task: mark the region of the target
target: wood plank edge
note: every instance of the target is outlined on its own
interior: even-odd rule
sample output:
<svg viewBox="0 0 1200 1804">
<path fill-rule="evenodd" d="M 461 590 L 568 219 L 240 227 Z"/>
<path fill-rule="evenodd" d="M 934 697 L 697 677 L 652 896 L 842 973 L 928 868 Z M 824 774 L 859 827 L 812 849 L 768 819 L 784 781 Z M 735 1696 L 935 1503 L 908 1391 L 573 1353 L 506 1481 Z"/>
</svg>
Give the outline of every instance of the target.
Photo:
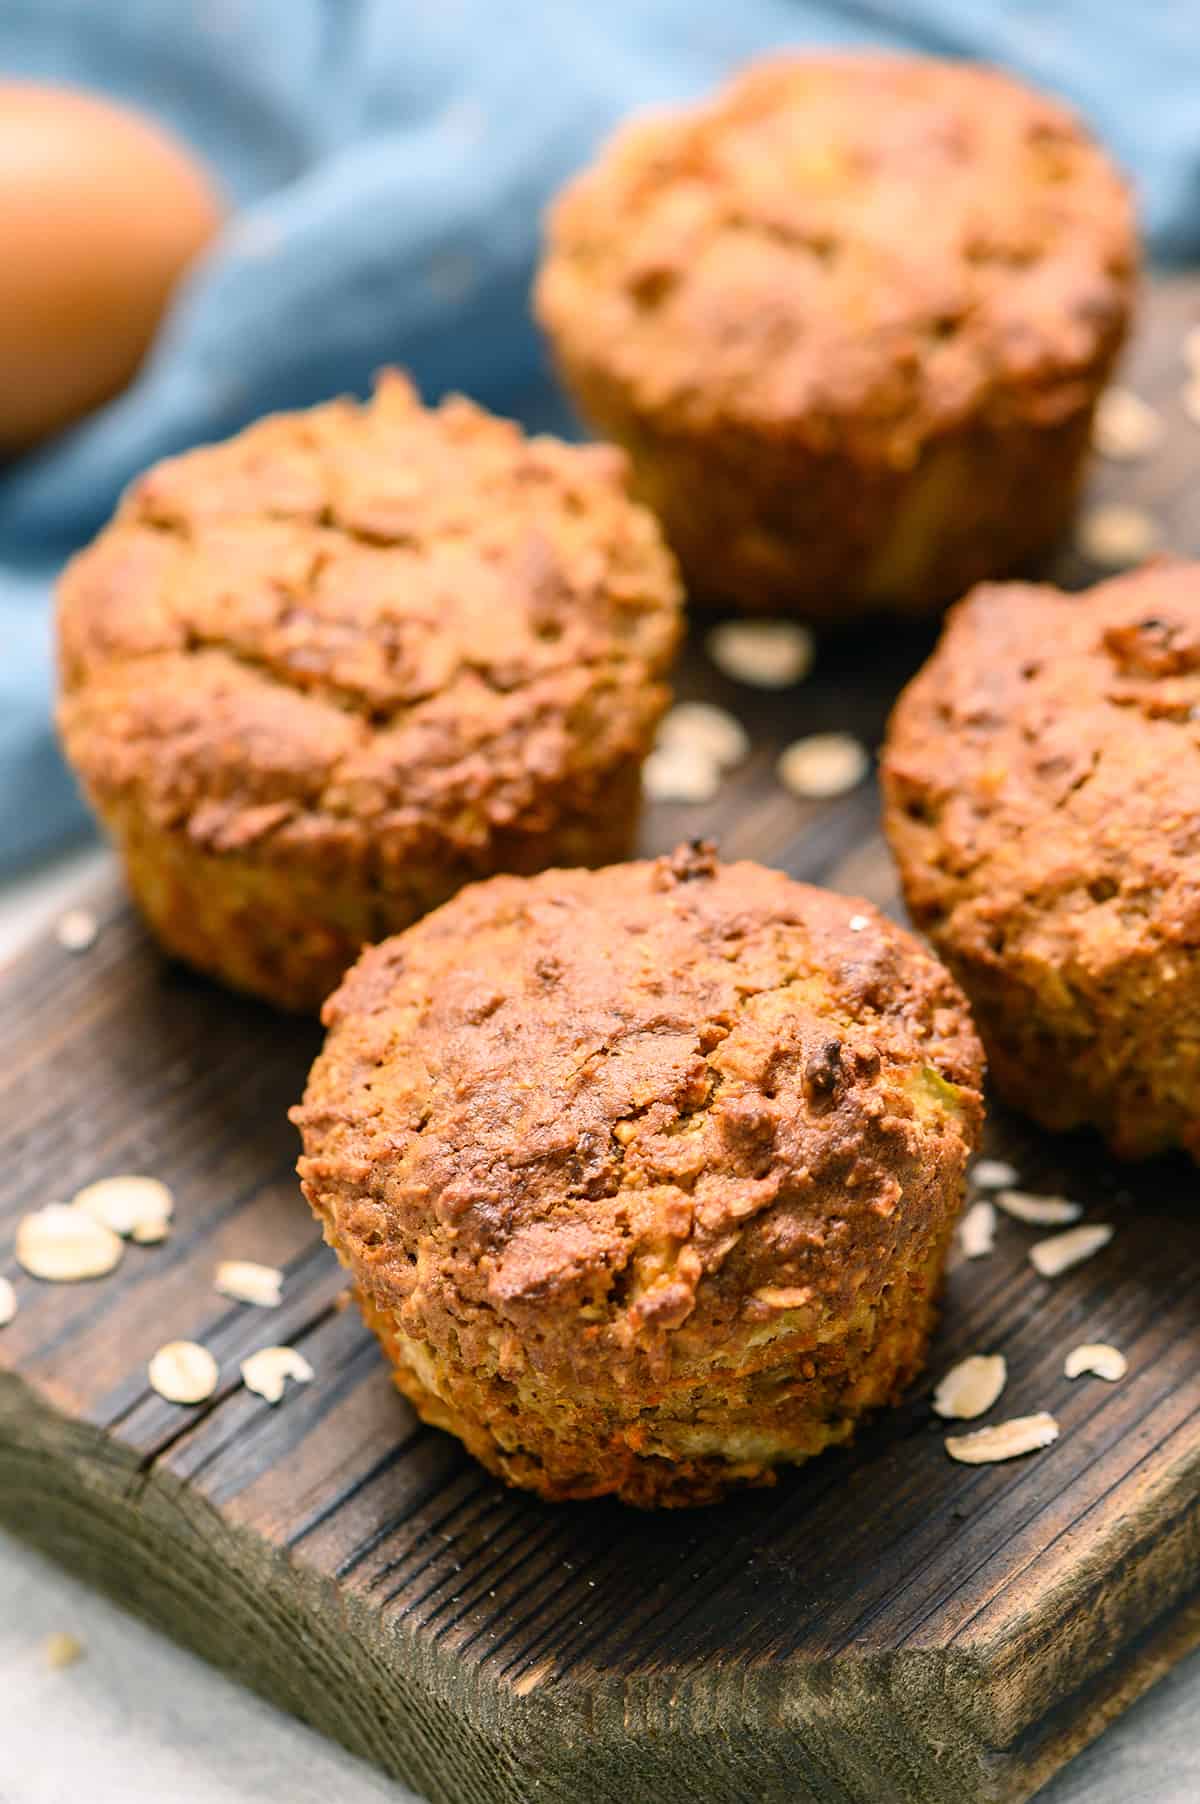
<svg viewBox="0 0 1200 1804">
<path fill-rule="evenodd" d="M 1194 1595 L 1123 1650 L 1123 1656 L 1093 1681 L 1083 1702 L 1074 1696 L 1063 1703 L 1039 1728 L 1037 1746 L 1029 1752 L 1027 1771 L 1035 1793 L 1190 1652 L 1200 1646 L 1200 1595 Z"/>
<path fill-rule="evenodd" d="M 978 1654 L 916 1649 L 897 1655 L 862 1653 L 816 1666 L 673 1672 L 622 1682 L 618 1675 L 591 1673 L 556 1685 L 552 1659 L 507 1681 L 411 1629 L 386 1623 L 370 1606 L 219 1512 L 157 1464 L 144 1471 L 133 1452 L 55 1411 L 18 1377 L 0 1376 L 0 1515 L 11 1529 L 141 1616 L 288 1711 L 441 1804 L 627 1804 L 629 1796 L 652 1795 L 663 1804 L 692 1801 L 700 1771 L 710 1804 L 742 1804 L 746 1796 L 803 1804 L 1019 1804 L 1200 1636 L 1200 1603 L 1183 1619 L 1162 1622 L 1131 1661 L 1115 1664 L 1092 1689 L 1083 1711 L 1030 1753 L 986 1746 L 962 1698 L 989 1690 Z"/>
</svg>

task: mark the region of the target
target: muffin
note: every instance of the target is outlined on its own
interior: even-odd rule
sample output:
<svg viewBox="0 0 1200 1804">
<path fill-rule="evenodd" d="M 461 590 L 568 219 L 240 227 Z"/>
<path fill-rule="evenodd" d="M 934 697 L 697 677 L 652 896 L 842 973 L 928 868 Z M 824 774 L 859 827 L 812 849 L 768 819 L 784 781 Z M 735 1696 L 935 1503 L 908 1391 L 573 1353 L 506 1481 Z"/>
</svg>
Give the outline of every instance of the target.
<svg viewBox="0 0 1200 1804">
<path fill-rule="evenodd" d="M 133 894 L 165 947 L 202 970 L 290 1009 L 316 1010 L 365 943 L 401 929 L 475 877 L 560 863 L 601 864 L 629 853 L 640 806 L 640 765 L 670 694 L 661 681 L 680 635 L 679 579 L 650 514 L 627 498 L 622 453 L 532 438 L 459 397 L 427 411 L 406 379 L 387 374 L 366 406 L 348 400 L 263 420 L 230 441 L 165 462 L 134 484 L 110 527 L 68 567 L 60 585 L 61 738 L 89 799 L 121 850 Z"/>
<path fill-rule="evenodd" d="M 1121 1157 L 1141 1157 L 1178 1144 L 1200 1158 L 1200 630 L 1200 564 L 1160 563 L 1073 597 L 1049 586 L 991 585 L 978 588 L 950 613 L 940 645 L 894 709 L 883 764 L 887 829 L 912 918 L 928 935 L 968 993 L 998 1093 L 1047 1127 L 1062 1130 L 1092 1123 Z"/>
<path fill-rule="evenodd" d="M 981 1122 L 981 1056 L 962 998 L 943 967 L 869 905 L 820 891 L 748 862 L 722 866 L 702 842 L 660 860 L 477 884 L 406 933 L 365 953 L 324 1011 L 329 1032 L 300 1109 L 303 1189 L 345 1265 L 404 1392 L 424 1419 L 455 1434 L 495 1474 L 553 1500 L 611 1494 L 636 1505 L 701 1504 L 847 1439 L 864 1412 L 895 1400 L 922 1364 L 943 1264 Z"/>
<path fill-rule="evenodd" d="M 996 72 L 961 63 L 873 54 L 784 55 L 752 66 L 705 103 L 629 124 L 552 208 L 536 302 L 566 383 L 588 421 L 629 449 L 641 494 L 656 508 L 697 596 L 827 621 L 862 612 L 923 613 L 959 596 L 971 582 L 1018 568 L 1058 538 L 1075 502 L 1094 404 L 1126 335 L 1137 265 L 1135 222 L 1124 181 L 1068 109 Z"/>
</svg>

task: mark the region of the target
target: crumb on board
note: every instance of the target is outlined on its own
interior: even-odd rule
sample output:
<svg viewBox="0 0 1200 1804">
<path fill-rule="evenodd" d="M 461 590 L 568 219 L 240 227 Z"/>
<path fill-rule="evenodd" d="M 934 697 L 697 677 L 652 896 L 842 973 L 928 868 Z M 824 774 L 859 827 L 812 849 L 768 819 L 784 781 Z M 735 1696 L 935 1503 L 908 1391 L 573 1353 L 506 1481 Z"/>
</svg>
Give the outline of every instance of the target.
<svg viewBox="0 0 1200 1804">
<path fill-rule="evenodd" d="M 43 1644 L 43 1653 L 46 1664 L 52 1671 L 62 1670 L 76 1664 L 84 1657 L 86 1650 L 82 1641 L 69 1631 L 55 1631 L 47 1636 Z"/>
</svg>

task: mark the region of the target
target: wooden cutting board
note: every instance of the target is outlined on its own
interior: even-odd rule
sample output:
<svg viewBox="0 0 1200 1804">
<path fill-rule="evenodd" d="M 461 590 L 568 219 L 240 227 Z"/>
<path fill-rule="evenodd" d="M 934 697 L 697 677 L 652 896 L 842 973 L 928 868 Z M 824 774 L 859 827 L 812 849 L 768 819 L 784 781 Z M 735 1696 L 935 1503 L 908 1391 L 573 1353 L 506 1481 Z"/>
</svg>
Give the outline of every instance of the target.
<svg viewBox="0 0 1200 1804">
<path fill-rule="evenodd" d="M 16 1281 L 21 1309 L 0 1335 L 0 1513 L 9 1525 L 251 1685 L 444 1804 L 748 1804 L 923 1804 L 1021 1800 L 1200 1637 L 1200 1177 L 1184 1160 L 1118 1170 L 1089 1139 L 1054 1141 L 995 1112 L 988 1149 L 1015 1161 L 1028 1187 L 1073 1194 L 1118 1231 L 1103 1255 L 1050 1284 L 1026 1260 L 1035 1231 L 1003 1223 L 994 1255 L 954 1270 L 930 1376 L 969 1351 L 1002 1351 L 1011 1371 L 1004 1413 L 1053 1409 L 1063 1430 L 1054 1448 L 1012 1465 L 968 1469 L 947 1459 L 924 1381 L 904 1407 L 777 1487 L 704 1512 L 645 1516 L 608 1504 L 549 1507 L 504 1491 L 442 1433 L 422 1427 L 396 1393 L 298 1194 L 287 1106 L 299 1096 L 319 1031 L 233 998 L 161 960 L 116 892 L 101 899 L 102 934 L 88 954 L 72 957 L 49 938 L 0 980 L 0 1266 Z M 645 850 L 711 831 L 729 856 L 749 855 L 896 907 L 871 790 L 814 808 L 776 787 L 772 760 L 791 736 L 842 726 L 877 744 L 889 701 L 932 637 L 871 630 L 825 646 L 813 679 L 782 697 L 734 688 L 693 647 L 679 688 L 733 705 L 754 732 L 755 754 L 712 807 L 651 809 Z M 177 1193 L 177 1223 L 163 1246 L 129 1249 L 116 1275 L 79 1286 L 46 1286 L 21 1275 L 10 1254 L 18 1216 L 98 1176 L 127 1169 L 162 1176 Z M 1200 436 L 1180 408 L 1182 330 L 1200 315 L 1200 283 L 1177 282 L 1152 293 L 1132 375 L 1169 420 L 1169 445 L 1148 463 L 1098 471 L 1093 491 L 1148 506 L 1172 548 L 1200 554 L 1200 510 L 1192 509 Z M 207 1406 L 173 1408 L 147 1389 L 146 1360 L 160 1342 L 199 1338 L 219 1357 L 222 1385 Z M 317 1377 L 273 1409 L 238 1386 L 239 1358 L 279 1341 L 300 1347 Z M 259 1259 L 285 1268 L 283 1304 L 268 1313 L 226 1301 L 211 1286 L 218 1259 Z M 1066 1349 L 1099 1338 L 1124 1347 L 1131 1371 L 1119 1386 L 1061 1376 Z M 1091 574 L 1067 557 L 1057 574 L 1078 581 Z"/>
</svg>

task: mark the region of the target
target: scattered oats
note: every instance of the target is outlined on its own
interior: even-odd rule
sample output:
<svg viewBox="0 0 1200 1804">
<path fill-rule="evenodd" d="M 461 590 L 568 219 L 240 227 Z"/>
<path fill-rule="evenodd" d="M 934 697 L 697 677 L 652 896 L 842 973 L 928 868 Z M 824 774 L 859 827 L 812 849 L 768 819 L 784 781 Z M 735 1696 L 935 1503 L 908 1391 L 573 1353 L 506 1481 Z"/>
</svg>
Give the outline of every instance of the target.
<svg viewBox="0 0 1200 1804">
<path fill-rule="evenodd" d="M 1116 461 L 1134 461 L 1149 455 L 1162 444 L 1165 434 L 1165 426 L 1161 415 L 1134 392 L 1122 387 L 1112 387 L 1101 394 L 1094 418 L 1092 434 L 1093 446 L 1101 455 Z"/>
<path fill-rule="evenodd" d="M 1039 1413 L 988 1426 L 963 1436 L 948 1436 L 945 1441 L 946 1452 L 954 1459 L 965 1464 L 981 1464 L 999 1462 L 1026 1454 L 1050 1446 L 1059 1436 L 1059 1425 L 1053 1416 L 1046 1412 Z"/>
<path fill-rule="evenodd" d="M 174 1341 L 161 1346 L 148 1363 L 149 1381 L 156 1392 L 167 1401 L 183 1405 L 199 1404 L 209 1398 L 216 1389 L 219 1376 L 217 1361 L 205 1347 L 190 1341 Z"/>
<path fill-rule="evenodd" d="M 1077 544 L 1080 551 L 1093 562 L 1110 567 L 1134 565 L 1155 550 L 1159 542 L 1158 528 L 1152 518 L 1141 509 L 1122 503 L 1098 504 L 1082 516 L 1077 531 Z"/>
<path fill-rule="evenodd" d="M 713 762 L 722 770 L 732 769 L 745 761 L 750 752 L 750 740 L 741 723 L 726 710 L 706 702 L 682 702 L 671 708 L 662 721 L 657 733 L 657 744 L 661 749 L 694 751 Z"/>
<path fill-rule="evenodd" d="M 173 1196 L 168 1187 L 155 1178 L 125 1174 L 97 1181 L 81 1189 L 72 1200 L 72 1206 L 82 1210 L 114 1232 L 143 1244 L 158 1242 L 165 1238 L 173 1209 Z"/>
<path fill-rule="evenodd" d="M 1190 328 L 1186 333 L 1183 340 L 1182 351 L 1184 363 L 1193 374 L 1200 376 L 1200 322 Z"/>
<path fill-rule="evenodd" d="M 1124 1354 L 1117 1347 L 1104 1343 L 1090 1343 L 1076 1346 L 1067 1353 L 1064 1363 L 1064 1375 L 1070 1380 L 1086 1374 L 1094 1375 L 1109 1382 L 1117 1382 L 1126 1375 L 1128 1367 Z"/>
<path fill-rule="evenodd" d="M 17 1301 L 15 1289 L 7 1278 L 0 1277 L 0 1327 L 6 1326 L 14 1319 L 17 1309 Z"/>
<path fill-rule="evenodd" d="M 84 1644 L 73 1634 L 63 1631 L 56 1631 L 47 1637 L 44 1644 L 44 1656 L 48 1667 L 52 1670 L 62 1670 L 75 1664 L 83 1658 L 85 1651 Z"/>
<path fill-rule="evenodd" d="M 263 1349 L 247 1357 L 241 1364 L 241 1375 L 245 1386 L 271 1404 L 279 1403 L 284 1393 L 285 1381 L 290 1378 L 299 1383 L 309 1383 L 314 1377 L 314 1372 L 308 1361 L 295 1349 L 283 1345 Z"/>
<path fill-rule="evenodd" d="M 720 768 L 711 756 L 692 747 L 676 745 L 658 747 L 645 760 L 642 771 L 643 790 L 651 801 L 679 803 L 701 803 L 710 801 L 717 795 L 720 785 Z"/>
<path fill-rule="evenodd" d="M 1181 400 L 1185 414 L 1191 423 L 1200 425 L 1200 370 L 1195 370 L 1181 392 Z"/>
<path fill-rule="evenodd" d="M 996 1225 L 995 1209 L 990 1201 L 984 1199 L 973 1203 L 963 1216 L 959 1225 L 959 1237 L 961 1249 L 965 1258 L 974 1259 L 986 1256 L 993 1251 Z"/>
<path fill-rule="evenodd" d="M 861 933 L 864 927 L 869 927 L 871 924 L 869 918 L 865 915 L 850 915 L 850 929 L 851 933 Z"/>
<path fill-rule="evenodd" d="M 1019 1175 L 1015 1167 L 1006 1161 L 996 1159 L 982 1158 L 976 1161 L 969 1174 L 971 1181 L 976 1188 L 987 1190 L 998 1190 L 1015 1186 L 1019 1180 Z"/>
<path fill-rule="evenodd" d="M 1007 1377 L 1006 1361 L 1001 1355 L 974 1355 L 962 1360 L 943 1376 L 933 1394 L 933 1408 L 942 1418 L 973 1419 L 985 1413 L 995 1404 L 1004 1388 Z"/>
<path fill-rule="evenodd" d="M 86 952 L 94 943 L 99 933 L 99 925 L 94 915 L 84 908 L 71 909 L 61 917 L 56 926 L 55 933 L 58 942 L 64 949 L 74 953 Z"/>
<path fill-rule="evenodd" d="M 1082 1205 L 1066 1198 L 1055 1196 L 1039 1196 L 1016 1189 L 1005 1188 L 996 1193 L 995 1201 L 1004 1212 L 1022 1222 L 1038 1225 L 1061 1225 L 1077 1221 L 1083 1213 Z"/>
<path fill-rule="evenodd" d="M 1029 1250 L 1030 1260 L 1040 1275 L 1047 1278 L 1056 1277 L 1096 1254 L 1111 1240 L 1114 1231 L 1112 1226 L 1104 1224 L 1088 1224 L 1069 1229 L 1064 1233 L 1035 1243 Z"/>
<path fill-rule="evenodd" d="M 803 679 L 811 669 L 814 653 L 812 633 L 798 623 L 786 621 L 729 621 L 710 630 L 705 645 L 711 660 L 727 677 L 753 687 L 772 689 L 789 687 Z"/>
<path fill-rule="evenodd" d="M 283 1273 L 278 1269 L 252 1261 L 223 1261 L 217 1268 L 214 1281 L 216 1289 L 226 1296 L 238 1301 L 267 1308 L 275 1307 L 280 1304 Z"/>
<path fill-rule="evenodd" d="M 864 747 L 853 737 L 839 732 L 814 735 L 795 741 L 784 750 L 777 761 L 777 773 L 780 781 L 790 792 L 804 799 L 828 799 L 847 793 L 863 781 L 870 769 L 870 760 Z"/>
<path fill-rule="evenodd" d="M 17 1260 L 30 1275 L 50 1281 L 68 1282 L 97 1277 L 114 1270 L 125 1251 L 120 1237 L 104 1224 L 83 1211 L 67 1205 L 55 1203 L 24 1217 L 18 1225 L 15 1247 Z"/>
</svg>

